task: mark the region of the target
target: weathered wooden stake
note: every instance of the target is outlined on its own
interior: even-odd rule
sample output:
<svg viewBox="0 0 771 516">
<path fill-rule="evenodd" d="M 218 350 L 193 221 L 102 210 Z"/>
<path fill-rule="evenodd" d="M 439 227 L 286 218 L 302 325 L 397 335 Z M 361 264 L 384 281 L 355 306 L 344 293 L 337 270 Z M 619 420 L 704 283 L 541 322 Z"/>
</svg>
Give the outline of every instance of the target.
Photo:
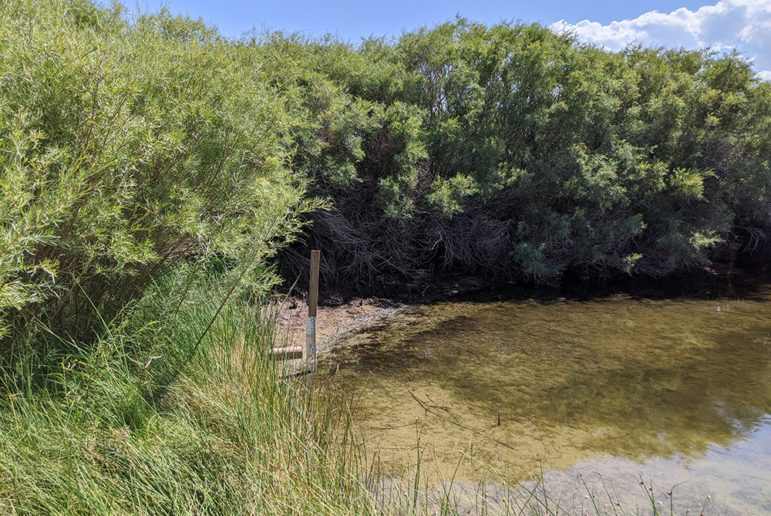
<svg viewBox="0 0 771 516">
<path fill-rule="evenodd" d="M 290 346 L 288 347 L 273 348 L 269 351 L 271 355 L 278 359 L 288 360 L 297 359 L 303 359 L 303 346 Z"/>
<path fill-rule="evenodd" d="M 319 270 L 320 258 L 320 250 L 312 250 L 310 257 L 310 271 L 309 282 L 308 305 L 308 316 L 306 320 L 306 340 L 305 359 L 308 366 L 309 370 L 314 371 L 316 367 L 317 352 L 316 347 L 316 321 L 318 297 Z"/>
</svg>

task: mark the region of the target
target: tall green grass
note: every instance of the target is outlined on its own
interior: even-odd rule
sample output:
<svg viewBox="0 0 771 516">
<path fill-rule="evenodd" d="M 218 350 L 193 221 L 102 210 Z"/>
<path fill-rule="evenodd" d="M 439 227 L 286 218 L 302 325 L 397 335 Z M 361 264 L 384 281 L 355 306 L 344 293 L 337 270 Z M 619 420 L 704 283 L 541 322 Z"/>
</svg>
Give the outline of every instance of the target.
<svg viewBox="0 0 771 516">
<path fill-rule="evenodd" d="M 230 289 L 220 277 L 189 285 L 187 274 L 178 272 L 153 285 L 142 299 L 114 325 L 105 322 L 105 332 L 95 345 L 85 350 L 75 342 L 59 339 L 44 349 L 28 350 L 14 361 L 16 371 L 5 370 L 0 405 L 0 512 L 14 514 L 183 514 L 326 513 L 373 512 L 360 478 L 354 449 L 338 445 L 333 437 L 347 433 L 346 420 L 335 420 L 315 392 L 312 379 L 287 379 L 265 352 L 277 340 L 274 312 L 263 300 L 237 290 L 223 302 Z"/>
</svg>

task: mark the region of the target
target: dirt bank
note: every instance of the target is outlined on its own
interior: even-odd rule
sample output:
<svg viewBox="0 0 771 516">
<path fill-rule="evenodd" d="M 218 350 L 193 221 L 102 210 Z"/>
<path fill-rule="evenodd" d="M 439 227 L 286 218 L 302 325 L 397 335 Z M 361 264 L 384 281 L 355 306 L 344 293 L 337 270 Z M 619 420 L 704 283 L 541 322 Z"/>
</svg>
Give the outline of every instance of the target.
<svg viewBox="0 0 771 516">
<path fill-rule="evenodd" d="M 383 317 L 399 309 L 409 305 L 386 299 L 376 298 L 353 298 L 343 303 L 320 305 L 317 310 L 317 349 L 320 354 L 326 352 L 340 336 L 348 332 L 358 330 L 371 325 Z M 282 302 L 279 314 L 279 325 L 281 329 L 281 346 L 299 346 L 305 343 L 305 322 L 309 311 L 305 299 L 298 297 L 291 297 Z"/>
<path fill-rule="evenodd" d="M 464 299 L 471 295 L 475 299 L 491 298 L 534 297 L 547 300 L 564 298 L 585 299 L 622 292 L 634 296 L 655 297 L 708 297 L 729 293 L 735 288 L 747 288 L 768 280 L 768 270 L 743 269 L 714 266 L 697 270 L 690 274 L 657 279 L 636 277 L 620 277 L 603 280 L 571 280 L 555 286 L 518 285 L 507 282 L 500 282 L 474 275 L 446 275 L 435 278 L 432 284 L 395 284 L 383 288 L 379 296 L 361 296 L 354 290 L 348 291 L 336 290 L 321 292 L 317 316 L 317 348 L 320 354 L 328 351 L 342 335 L 363 329 L 398 310 L 417 305 L 451 299 Z M 282 331 L 280 346 L 301 346 L 305 340 L 305 322 L 308 310 L 305 295 L 280 296 L 279 324 Z"/>
<path fill-rule="evenodd" d="M 486 290 L 495 290 L 506 285 L 495 285 L 475 276 L 448 275 L 442 278 L 438 278 L 430 285 L 405 284 L 392 286 L 384 289 L 382 297 L 374 296 L 360 296 L 354 291 L 335 290 L 331 292 L 321 292 L 317 314 L 317 349 L 319 353 L 324 353 L 344 334 L 357 331 L 372 325 L 395 311 L 419 304 L 429 303 Z M 305 323 L 308 312 L 306 296 L 302 295 L 280 297 L 279 325 L 282 331 L 280 346 L 299 346 L 305 342 Z"/>
</svg>

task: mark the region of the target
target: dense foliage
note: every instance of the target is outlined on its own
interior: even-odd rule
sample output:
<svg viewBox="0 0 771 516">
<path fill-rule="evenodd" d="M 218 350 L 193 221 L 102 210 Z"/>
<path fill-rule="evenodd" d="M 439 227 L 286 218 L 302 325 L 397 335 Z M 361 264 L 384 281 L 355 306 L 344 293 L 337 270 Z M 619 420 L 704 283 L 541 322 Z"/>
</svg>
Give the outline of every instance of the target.
<svg viewBox="0 0 771 516">
<path fill-rule="evenodd" d="M 41 324 L 77 337 L 92 334 L 94 308 L 109 316 L 180 259 L 216 256 L 228 263 L 263 263 L 311 221 L 306 238 L 282 254 L 283 275 L 292 281 L 304 268 L 307 245 L 324 249 L 323 280 L 368 286 L 384 279 L 418 278 L 444 269 L 551 282 L 571 270 L 582 275 L 607 275 L 622 272 L 661 275 L 708 263 L 710 247 L 722 242 L 752 249 L 769 221 L 771 87 L 754 78 L 749 64 L 737 55 L 719 57 L 706 52 L 635 48 L 611 54 L 535 25 L 479 25 L 462 20 L 407 34 L 394 42 L 372 38 L 355 47 L 330 39 L 311 41 L 278 33 L 230 42 L 202 23 L 165 14 L 133 16 L 117 4 L 105 9 L 85 0 L 38 2 L 12 0 L 0 9 L 0 332 L 20 336 L 33 334 Z"/>
<path fill-rule="evenodd" d="M 178 260 L 195 255 L 246 257 L 257 264 L 267 257 L 299 227 L 298 214 L 316 205 L 303 199 L 304 183 L 287 167 L 288 139 L 280 137 L 291 125 L 283 100 L 246 65 L 236 46 L 224 42 L 202 24 L 164 15 L 146 16 L 130 21 L 119 5 L 105 10 L 87 2 L 10 1 L 0 5 L 0 334 L 13 332 L 20 338 L 34 333 L 40 324 L 78 338 L 87 338 L 96 320 L 93 307 L 107 318 Z"/>
<path fill-rule="evenodd" d="M 262 43 L 261 51 L 296 63 L 283 82 L 298 89 L 315 132 L 301 135 L 295 166 L 311 177 L 316 194 L 332 199 L 335 209 L 315 215 L 310 242 L 325 251 L 328 279 L 367 283 L 382 274 L 409 277 L 441 270 L 470 271 L 508 278 L 557 279 L 569 271 L 585 276 L 633 273 L 658 276 L 708 264 L 710 249 L 717 244 L 751 251 L 768 224 L 771 187 L 771 87 L 755 79 L 748 63 L 736 55 L 719 57 L 707 52 L 636 48 L 613 54 L 577 42 L 536 25 L 502 25 L 488 27 L 463 20 L 403 35 L 396 43 L 370 39 L 356 49 L 330 41 L 311 43 L 278 38 Z M 285 68 L 272 62 L 268 69 Z"/>
<path fill-rule="evenodd" d="M 610 54 L 534 25 L 481 26 L 462 20 L 404 35 L 397 41 L 371 39 L 358 46 L 273 34 L 230 42 L 202 23 L 167 14 L 133 15 L 116 2 L 107 8 L 90 0 L 3 0 L 0 13 L 0 513 L 379 513 L 347 426 L 339 428 L 310 385 L 287 381 L 265 351 L 276 343 L 275 322 L 261 296 L 279 281 L 269 263 L 280 251 L 284 276 L 292 281 L 304 269 L 307 246 L 323 248 L 323 279 L 362 286 L 403 278 L 416 280 L 443 269 L 552 282 L 571 270 L 588 276 L 626 272 L 659 276 L 705 264 L 715 244 L 751 251 L 769 227 L 771 87 L 754 79 L 749 65 L 739 56 L 637 48 Z"/>
</svg>

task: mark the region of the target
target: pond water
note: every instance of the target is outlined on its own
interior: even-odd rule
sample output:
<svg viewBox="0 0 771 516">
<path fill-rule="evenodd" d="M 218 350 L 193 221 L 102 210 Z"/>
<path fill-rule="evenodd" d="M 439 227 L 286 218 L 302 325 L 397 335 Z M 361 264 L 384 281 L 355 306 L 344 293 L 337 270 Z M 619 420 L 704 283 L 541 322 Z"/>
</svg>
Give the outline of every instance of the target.
<svg viewBox="0 0 771 516">
<path fill-rule="evenodd" d="M 352 401 L 355 427 L 370 456 L 377 456 L 383 475 L 413 476 L 418 460 L 426 482 L 499 486 L 539 478 L 551 496 L 561 500 L 584 499 L 588 492 L 611 490 L 626 507 L 646 506 L 646 485 L 669 508 L 671 490 L 678 509 L 699 513 L 701 506 L 725 514 L 771 513 L 771 285 L 765 284 L 749 290 L 732 290 L 681 297 L 636 297 L 618 293 L 582 299 L 519 296 L 515 299 L 444 302 L 407 309 L 374 327 L 344 339 L 319 365 L 324 387 Z"/>
</svg>

